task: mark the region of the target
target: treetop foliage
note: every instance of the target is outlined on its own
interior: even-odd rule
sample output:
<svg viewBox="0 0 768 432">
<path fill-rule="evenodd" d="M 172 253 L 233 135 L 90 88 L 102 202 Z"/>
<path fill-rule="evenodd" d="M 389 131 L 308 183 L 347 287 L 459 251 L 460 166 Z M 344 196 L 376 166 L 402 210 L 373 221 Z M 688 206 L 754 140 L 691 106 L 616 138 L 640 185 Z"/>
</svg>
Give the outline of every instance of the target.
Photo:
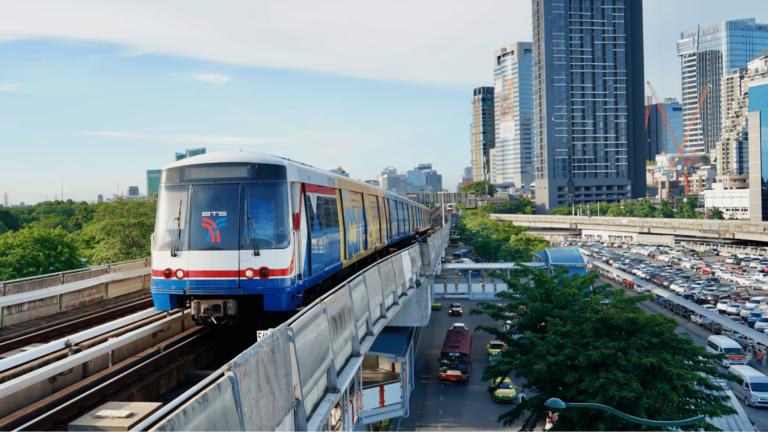
<svg viewBox="0 0 768 432">
<path fill-rule="evenodd" d="M 513 290 L 497 294 L 506 304 L 481 302 L 470 313 L 487 315 L 499 322 L 499 326 L 479 326 L 478 330 L 486 331 L 508 345 L 500 362 L 485 369 L 482 380 L 513 374 L 526 379 L 523 389 L 536 388 L 537 394 L 498 418 L 506 426 L 527 414 L 523 428 L 529 431 L 546 418 L 550 409 L 543 403 L 553 397 L 564 401 L 603 404 L 633 416 L 654 420 L 678 420 L 702 415 L 717 417 L 736 413 L 728 404 L 729 398 L 710 377 L 732 381 L 711 362 L 722 355 L 708 353 L 705 348 L 695 345 L 689 335 L 676 333 L 677 321 L 660 314 L 648 314 L 638 307 L 639 302 L 652 299 L 652 295 L 625 296 L 623 290 L 607 291 L 608 285 L 592 288 L 599 276 L 594 271 L 584 275 L 569 275 L 565 268 L 548 275 L 545 271 L 524 268 L 511 278 L 499 275 Z M 591 409 L 568 409 L 560 412 L 553 430 L 640 430 L 644 427 L 603 411 Z M 503 331 L 502 323 L 511 321 L 514 332 Z M 519 277 L 531 278 L 532 283 L 520 283 Z M 604 300 L 610 300 L 605 308 L 600 303 Z M 703 425 L 694 425 L 687 429 L 699 428 Z"/>
<path fill-rule="evenodd" d="M 698 205 L 697 200 L 693 198 L 689 198 L 681 205 L 677 206 L 677 211 L 672 207 L 666 201 L 662 201 L 658 206 L 654 206 L 646 197 L 636 202 L 631 202 L 623 204 L 615 203 L 610 204 L 606 203 L 601 203 L 598 210 L 598 204 L 587 206 L 575 206 L 576 215 L 582 208 L 582 214 L 586 216 L 588 208 L 591 216 L 637 217 L 646 218 L 667 218 L 700 219 L 704 218 L 704 213 L 695 211 Z M 575 207 L 560 207 L 550 210 L 550 215 L 571 216 Z"/>
<path fill-rule="evenodd" d="M 486 185 L 487 187 L 487 195 L 491 197 L 495 196 L 496 189 L 493 185 L 486 181 L 476 181 L 461 187 L 461 192 L 475 192 L 476 196 L 486 196 Z"/>
</svg>

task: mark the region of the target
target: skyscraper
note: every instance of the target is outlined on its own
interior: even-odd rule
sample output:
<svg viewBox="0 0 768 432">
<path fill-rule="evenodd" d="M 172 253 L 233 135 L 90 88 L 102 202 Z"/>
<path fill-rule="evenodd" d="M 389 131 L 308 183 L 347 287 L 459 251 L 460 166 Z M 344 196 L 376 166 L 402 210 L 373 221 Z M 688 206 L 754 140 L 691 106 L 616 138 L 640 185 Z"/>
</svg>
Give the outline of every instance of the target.
<svg viewBox="0 0 768 432">
<path fill-rule="evenodd" d="M 532 84 L 533 68 L 532 44 L 528 42 L 520 42 L 503 47 L 494 52 L 494 99 L 495 141 L 494 148 L 490 150 L 490 180 L 497 188 L 505 190 L 511 187 L 520 188 L 530 186 L 534 179 L 533 140 L 533 88 Z"/>
<path fill-rule="evenodd" d="M 203 148 L 198 148 L 196 149 L 189 149 L 187 150 L 183 153 L 177 152 L 175 156 L 176 160 L 177 161 L 198 155 L 205 154 L 207 149 Z"/>
<path fill-rule="evenodd" d="M 532 0 L 533 8 L 534 101 L 536 212 L 546 213 L 553 208 L 583 203 L 612 202 L 645 196 L 645 166 L 646 144 L 644 135 L 642 2 L 635 0 L 571 0 L 567 2 L 555 2 L 548 0 Z"/>
<path fill-rule="evenodd" d="M 97 202 L 99 202 L 99 203 L 103 202 L 103 195 L 98 195 L 97 198 Z"/>
<path fill-rule="evenodd" d="M 749 85 L 748 127 L 749 143 L 749 181 L 750 185 L 749 192 L 750 221 L 768 221 L 768 78 L 754 81 Z M 763 146 L 764 141 L 767 145 Z"/>
<path fill-rule="evenodd" d="M 732 70 L 745 68 L 750 59 L 768 46 L 768 24 L 756 24 L 754 18 L 722 22 L 704 27 L 695 26 L 683 31 L 677 45 L 678 55 L 681 59 L 683 119 L 686 129 L 695 115 L 701 97 L 706 87 L 710 87 L 697 118 L 694 122 L 686 141 L 684 150 L 688 153 L 709 153 L 714 149 L 721 133 L 721 77 L 731 74 Z"/>
<path fill-rule="evenodd" d="M 137 186 L 129 186 L 128 189 L 128 198 L 138 198 L 139 196 L 139 187 Z"/>
<path fill-rule="evenodd" d="M 471 144 L 473 175 L 476 181 L 487 180 L 487 174 L 490 168 L 489 155 L 489 151 L 494 148 L 494 87 L 480 87 L 474 89 L 472 101 L 473 111 L 472 109 L 473 120 L 470 126 L 471 132 Z"/>
<path fill-rule="evenodd" d="M 671 158 L 670 162 L 674 160 L 674 156 L 678 153 L 677 147 L 668 127 L 661 114 L 659 107 L 662 105 L 668 122 L 671 129 L 678 144 L 682 142 L 683 134 L 682 105 L 675 99 L 671 98 L 667 98 L 660 104 L 651 104 L 645 129 L 646 142 L 648 143 L 645 159 L 650 161 L 654 161 L 656 156 L 661 154 L 666 151 Z"/>
<path fill-rule="evenodd" d="M 147 195 L 150 199 L 159 192 L 160 178 L 162 170 L 147 170 Z"/>
</svg>

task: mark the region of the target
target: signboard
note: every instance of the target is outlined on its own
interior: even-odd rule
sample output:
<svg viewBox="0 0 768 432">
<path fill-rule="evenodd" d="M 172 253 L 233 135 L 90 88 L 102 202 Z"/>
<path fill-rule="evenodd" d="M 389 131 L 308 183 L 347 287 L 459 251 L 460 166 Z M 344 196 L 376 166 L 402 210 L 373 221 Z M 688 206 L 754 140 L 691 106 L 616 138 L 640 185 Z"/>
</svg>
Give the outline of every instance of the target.
<svg viewBox="0 0 768 432">
<path fill-rule="evenodd" d="M 498 99 L 499 129 L 499 138 L 512 138 L 515 134 L 515 116 L 513 96 L 514 84 L 514 78 L 510 77 L 495 80 L 495 93 Z"/>
</svg>

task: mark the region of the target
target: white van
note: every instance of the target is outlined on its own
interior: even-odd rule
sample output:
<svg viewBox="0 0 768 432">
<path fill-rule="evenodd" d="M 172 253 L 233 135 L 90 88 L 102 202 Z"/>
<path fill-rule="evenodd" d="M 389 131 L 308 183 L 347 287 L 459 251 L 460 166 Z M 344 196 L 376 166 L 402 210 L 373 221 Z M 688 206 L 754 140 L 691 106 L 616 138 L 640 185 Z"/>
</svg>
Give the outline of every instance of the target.
<svg viewBox="0 0 768 432">
<path fill-rule="evenodd" d="M 768 406 L 768 376 L 749 366 L 733 366 L 729 369 L 728 374 L 737 376 L 738 380 L 731 383 L 731 389 L 736 396 L 744 401 L 747 406 Z"/>
<path fill-rule="evenodd" d="M 743 365 L 747 364 L 746 355 L 742 347 L 735 341 L 727 336 L 717 335 L 713 335 L 708 338 L 707 343 L 707 351 L 711 353 L 720 354 L 725 354 L 727 358 L 721 362 L 724 367 L 729 367 L 732 365 Z"/>
</svg>

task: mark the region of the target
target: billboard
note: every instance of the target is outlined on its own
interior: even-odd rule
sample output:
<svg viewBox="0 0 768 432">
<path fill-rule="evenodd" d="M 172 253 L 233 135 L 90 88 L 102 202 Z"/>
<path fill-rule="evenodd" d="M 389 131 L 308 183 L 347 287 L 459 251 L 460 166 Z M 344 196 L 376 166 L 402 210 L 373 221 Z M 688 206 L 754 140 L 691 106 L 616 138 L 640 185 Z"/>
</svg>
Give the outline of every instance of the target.
<svg viewBox="0 0 768 432">
<path fill-rule="evenodd" d="M 495 94 L 498 101 L 497 106 L 499 117 L 499 139 L 510 138 L 515 135 L 515 116 L 513 96 L 514 84 L 514 77 L 507 77 L 495 80 Z"/>
</svg>

